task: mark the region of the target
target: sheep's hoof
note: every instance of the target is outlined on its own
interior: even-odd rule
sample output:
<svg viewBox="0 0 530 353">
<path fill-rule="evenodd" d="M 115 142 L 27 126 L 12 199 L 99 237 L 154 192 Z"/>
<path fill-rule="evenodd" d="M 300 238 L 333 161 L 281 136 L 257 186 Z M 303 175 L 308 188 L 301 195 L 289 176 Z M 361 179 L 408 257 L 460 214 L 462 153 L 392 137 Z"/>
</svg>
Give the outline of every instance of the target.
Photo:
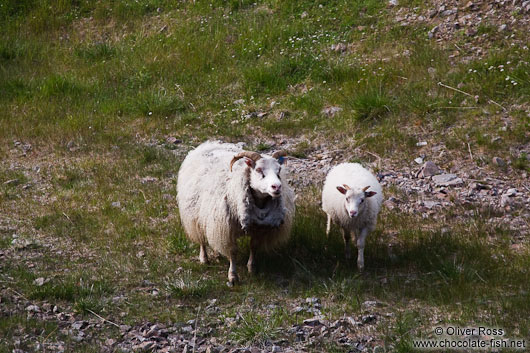
<svg viewBox="0 0 530 353">
<path fill-rule="evenodd" d="M 229 274 L 227 285 L 229 287 L 233 287 L 239 283 L 239 278 L 237 274 Z"/>
<path fill-rule="evenodd" d="M 199 260 L 201 264 L 208 264 L 208 257 L 206 256 L 199 256 Z"/>
</svg>

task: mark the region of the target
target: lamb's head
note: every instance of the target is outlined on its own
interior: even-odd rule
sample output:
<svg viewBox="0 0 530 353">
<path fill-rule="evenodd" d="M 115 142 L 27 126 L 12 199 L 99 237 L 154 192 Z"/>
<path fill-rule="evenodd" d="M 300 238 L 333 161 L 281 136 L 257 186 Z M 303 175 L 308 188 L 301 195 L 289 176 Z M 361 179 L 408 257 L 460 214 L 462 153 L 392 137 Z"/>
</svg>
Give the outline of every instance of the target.
<svg viewBox="0 0 530 353">
<path fill-rule="evenodd" d="M 280 175 L 281 166 L 284 162 L 286 154 L 284 151 L 278 151 L 273 154 L 272 157 L 264 155 L 263 156 L 256 152 L 243 151 L 232 158 L 230 169 L 237 159 L 245 158 L 245 162 L 250 168 L 250 186 L 259 197 L 265 197 L 269 195 L 273 198 L 281 197 L 282 187 L 282 183 Z"/>
<path fill-rule="evenodd" d="M 337 190 L 345 196 L 344 201 L 344 206 L 349 217 L 352 218 L 357 216 L 362 211 L 365 206 L 365 199 L 373 196 L 377 193 L 373 191 L 367 191 L 370 186 L 367 186 L 363 188 L 350 188 L 348 185 L 344 184 L 341 186 L 336 186 Z"/>
</svg>

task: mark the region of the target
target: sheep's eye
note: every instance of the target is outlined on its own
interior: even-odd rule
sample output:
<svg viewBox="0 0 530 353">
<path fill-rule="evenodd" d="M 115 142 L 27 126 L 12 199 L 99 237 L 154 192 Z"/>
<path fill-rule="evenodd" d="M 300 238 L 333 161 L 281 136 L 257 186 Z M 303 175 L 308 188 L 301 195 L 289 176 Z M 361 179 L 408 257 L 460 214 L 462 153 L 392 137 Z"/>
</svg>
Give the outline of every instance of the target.
<svg viewBox="0 0 530 353">
<path fill-rule="evenodd" d="M 362 204 L 364 201 L 364 199 L 362 199 L 361 202 Z"/>
</svg>

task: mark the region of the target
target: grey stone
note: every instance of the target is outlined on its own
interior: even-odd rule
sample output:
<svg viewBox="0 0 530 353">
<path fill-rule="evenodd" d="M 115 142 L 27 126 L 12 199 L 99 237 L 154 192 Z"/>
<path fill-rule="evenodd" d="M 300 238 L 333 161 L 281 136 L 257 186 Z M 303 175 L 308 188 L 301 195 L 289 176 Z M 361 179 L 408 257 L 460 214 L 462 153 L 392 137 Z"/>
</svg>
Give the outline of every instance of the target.
<svg viewBox="0 0 530 353">
<path fill-rule="evenodd" d="M 436 185 L 441 186 L 453 186 L 458 185 L 463 183 L 463 180 L 456 175 L 454 174 L 443 174 L 439 175 L 436 175 L 432 177 L 432 179 Z"/>
<path fill-rule="evenodd" d="M 493 164 L 494 164 L 500 167 L 504 167 L 506 164 L 504 160 L 499 157 L 493 157 L 492 160 Z"/>
<path fill-rule="evenodd" d="M 30 305 L 26 307 L 25 310 L 29 312 L 38 313 L 41 311 L 39 307 L 36 305 Z"/>
<path fill-rule="evenodd" d="M 422 168 L 420 175 L 422 177 L 430 177 L 435 175 L 440 174 L 440 170 L 437 165 L 433 162 L 432 161 L 429 161 L 425 162 Z"/>
<path fill-rule="evenodd" d="M 310 318 L 312 319 L 307 319 L 302 322 L 305 324 L 305 325 L 314 327 L 317 326 L 322 325 L 322 322 L 317 318 Z"/>
<path fill-rule="evenodd" d="M 329 106 L 331 107 L 326 107 L 320 112 L 323 114 L 329 116 L 327 117 L 332 117 L 336 115 L 339 112 L 343 110 L 341 107 L 335 106 Z"/>
<path fill-rule="evenodd" d="M 435 201 L 424 201 L 423 204 L 426 208 L 431 209 L 435 207 L 440 205 L 440 203 Z"/>
<path fill-rule="evenodd" d="M 82 330 L 88 326 L 88 322 L 86 321 L 77 321 L 72 324 L 72 329 L 81 330 Z"/>
<path fill-rule="evenodd" d="M 508 197 L 511 197 L 516 196 L 517 190 L 518 189 L 512 188 L 508 189 L 505 193 Z"/>
<path fill-rule="evenodd" d="M 42 286 L 48 281 L 45 278 L 41 277 L 40 277 L 36 279 L 32 282 L 36 285 L 38 286 Z"/>
</svg>

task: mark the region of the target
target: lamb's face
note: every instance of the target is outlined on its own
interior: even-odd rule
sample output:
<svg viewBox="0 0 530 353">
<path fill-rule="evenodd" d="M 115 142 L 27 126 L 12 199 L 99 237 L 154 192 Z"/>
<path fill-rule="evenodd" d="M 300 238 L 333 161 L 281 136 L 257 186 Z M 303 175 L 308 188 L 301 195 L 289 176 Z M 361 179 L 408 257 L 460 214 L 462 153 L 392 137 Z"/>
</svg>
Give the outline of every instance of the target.
<svg viewBox="0 0 530 353">
<path fill-rule="evenodd" d="M 347 213 L 350 218 L 357 217 L 361 212 L 365 206 L 365 202 L 367 198 L 371 197 L 376 194 L 376 192 L 370 191 L 366 191 L 368 187 L 362 188 L 351 188 L 347 185 L 343 184 L 343 186 L 337 186 L 337 190 L 344 195 L 344 206 Z"/>
<path fill-rule="evenodd" d="M 280 178 L 281 163 L 283 162 L 283 158 L 276 159 L 268 156 L 262 156 L 251 169 L 250 180 L 250 188 L 264 196 L 269 195 L 273 198 L 281 197 L 282 187 L 282 182 Z"/>
</svg>

